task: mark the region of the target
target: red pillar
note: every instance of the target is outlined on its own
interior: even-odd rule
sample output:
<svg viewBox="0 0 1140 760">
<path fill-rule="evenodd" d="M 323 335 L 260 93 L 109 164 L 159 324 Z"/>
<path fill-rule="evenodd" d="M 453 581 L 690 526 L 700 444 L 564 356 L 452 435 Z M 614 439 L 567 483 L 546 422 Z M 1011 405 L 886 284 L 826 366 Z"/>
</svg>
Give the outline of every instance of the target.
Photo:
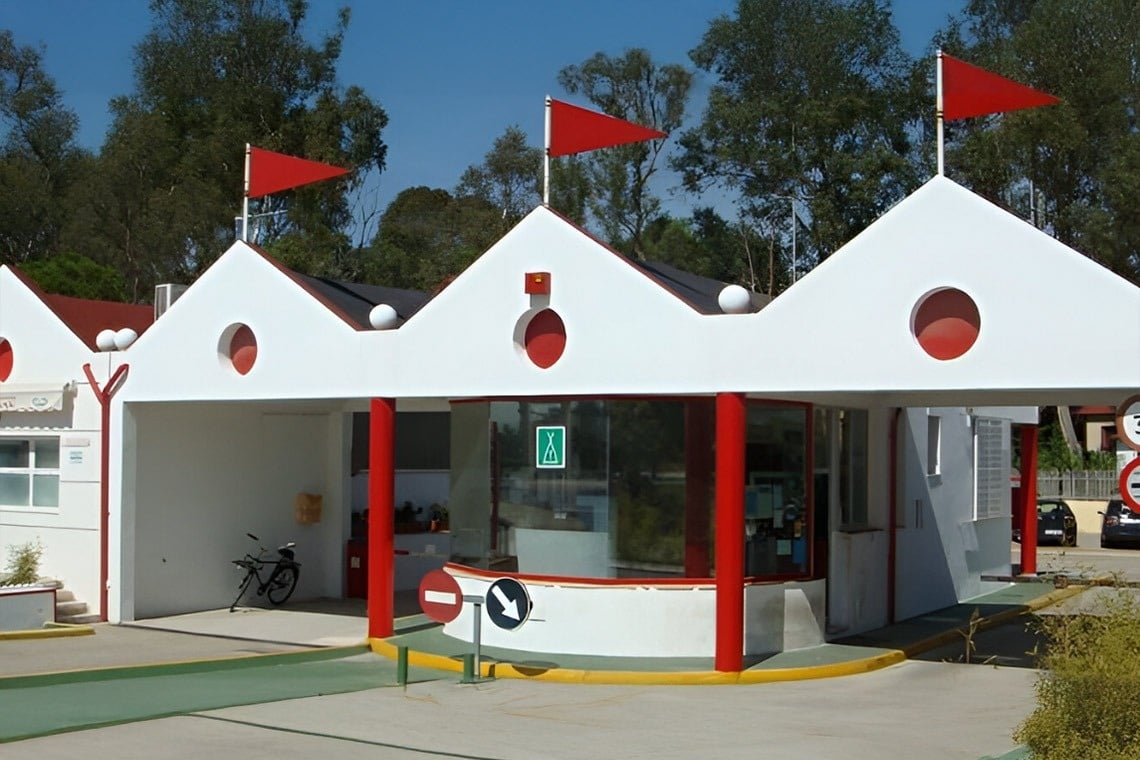
<svg viewBox="0 0 1140 760">
<path fill-rule="evenodd" d="M 684 560 L 685 576 L 691 578 L 703 578 L 710 576 L 710 547 L 709 536 L 711 505 L 710 494 L 714 470 L 714 407 L 712 399 L 688 399 L 685 403 L 685 502 L 684 525 Z"/>
<path fill-rule="evenodd" d="M 1021 460 L 1020 480 L 1021 510 L 1021 574 L 1036 574 L 1037 526 L 1037 511 L 1036 507 L 1037 495 L 1036 485 L 1037 481 L 1037 425 L 1023 425 L 1020 430 L 1021 434 Z"/>
<path fill-rule="evenodd" d="M 716 636 L 715 669 L 724 672 L 739 672 L 743 665 L 744 561 L 744 495 L 745 473 L 746 406 L 744 394 L 737 393 L 719 393 L 716 398 L 716 511 L 715 515 L 716 585 Z"/>
<path fill-rule="evenodd" d="M 384 638 L 394 633 L 394 541 L 395 399 L 373 398 L 370 405 L 370 433 L 368 511 L 368 588 L 367 592 L 368 634 L 370 638 Z"/>
</svg>

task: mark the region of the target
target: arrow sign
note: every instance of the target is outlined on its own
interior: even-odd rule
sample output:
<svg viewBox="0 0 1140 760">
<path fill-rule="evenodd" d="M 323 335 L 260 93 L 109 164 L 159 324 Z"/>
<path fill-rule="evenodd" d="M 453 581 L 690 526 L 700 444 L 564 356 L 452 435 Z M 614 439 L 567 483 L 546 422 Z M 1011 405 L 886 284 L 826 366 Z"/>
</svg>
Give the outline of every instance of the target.
<svg viewBox="0 0 1140 760">
<path fill-rule="evenodd" d="M 525 586 L 514 578 L 500 578 L 491 585 L 486 596 L 486 610 L 492 622 L 497 626 L 506 630 L 512 630 L 520 626 L 529 616 L 531 608 L 531 601 Z"/>
</svg>

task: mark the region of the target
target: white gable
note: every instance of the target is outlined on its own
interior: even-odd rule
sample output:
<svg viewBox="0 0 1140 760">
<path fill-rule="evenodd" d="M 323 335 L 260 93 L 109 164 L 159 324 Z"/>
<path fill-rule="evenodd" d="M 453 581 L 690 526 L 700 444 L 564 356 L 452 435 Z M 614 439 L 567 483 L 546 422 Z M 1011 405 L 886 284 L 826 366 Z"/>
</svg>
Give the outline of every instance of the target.
<svg viewBox="0 0 1140 760">
<path fill-rule="evenodd" d="M 171 400 L 324 398 L 352 396 L 358 391 L 348 388 L 349 378 L 358 375 L 356 357 L 351 353 L 353 328 L 262 255 L 239 240 L 163 314 L 129 351 L 133 374 L 121 393 L 124 401 Z M 227 358 L 227 331 L 239 323 L 250 327 L 257 341 L 256 362 L 246 376 L 237 372 Z"/>
<path fill-rule="evenodd" d="M 13 368 L 6 384 L 57 384 L 84 379 L 83 364 L 92 361 L 94 354 L 56 314 L 6 265 L 0 268 L 0 339 L 7 339 L 13 351 Z"/>
</svg>

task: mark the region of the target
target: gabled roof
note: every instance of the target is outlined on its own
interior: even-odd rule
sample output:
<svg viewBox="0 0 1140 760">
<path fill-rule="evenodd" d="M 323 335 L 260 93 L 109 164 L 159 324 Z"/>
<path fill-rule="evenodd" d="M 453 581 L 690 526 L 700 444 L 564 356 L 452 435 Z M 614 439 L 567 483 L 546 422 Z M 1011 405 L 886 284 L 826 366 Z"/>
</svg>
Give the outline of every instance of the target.
<svg viewBox="0 0 1140 760">
<path fill-rule="evenodd" d="M 118 330 L 124 328 L 130 328 L 140 335 L 154 323 L 154 306 L 128 304 L 45 293 L 29 278 L 13 266 L 10 270 L 91 350 L 97 350 L 96 336 L 105 329 Z"/>
<path fill-rule="evenodd" d="M 723 313 L 718 300 L 719 293 L 729 284 L 715 279 L 694 274 L 662 262 L 650 261 L 639 261 L 630 259 L 630 263 L 641 270 L 660 285 L 701 313 L 706 315 Z M 772 300 L 770 296 L 753 292 L 751 296 L 754 310 L 760 309 Z"/>
<path fill-rule="evenodd" d="M 429 299 L 428 294 L 420 291 L 338 281 L 327 278 L 309 276 L 293 272 L 292 277 L 306 289 L 328 304 L 332 304 L 360 329 L 371 329 L 369 313 L 377 304 L 388 304 L 398 313 L 400 325 L 418 311 Z"/>
</svg>

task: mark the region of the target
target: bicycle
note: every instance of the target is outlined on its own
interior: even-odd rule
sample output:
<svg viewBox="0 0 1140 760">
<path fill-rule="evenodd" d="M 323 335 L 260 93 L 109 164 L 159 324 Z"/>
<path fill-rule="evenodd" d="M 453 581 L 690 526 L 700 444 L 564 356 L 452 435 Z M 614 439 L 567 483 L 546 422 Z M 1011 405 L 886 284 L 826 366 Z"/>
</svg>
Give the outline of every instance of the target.
<svg viewBox="0 0 1140 760">
<path fill-rule="evenodd" d="M 255 579 L 257 583 L 256 590 L 258 596 L 265 595 L 273 605 L 280 605 L 289 599 L 296 587 L 300 571 L 300 563 L 295 561 L 294 542 L 290 542 L 277 549 L 278 559 L 271 559 L 264 556 L 268 550 L 259 545 L 259 552 L 257 556 L 247 553 L 242 559 L 232 560 L 234 565 L 245 570 L 246 574 L 240 584 L 238 594 L 228 610 L 232 613 Z M 269 566 L 273 568 L 266 579 L 262 580 L 262 570 L 267 570 Z M 247 532 L 247 536 L 255 542 L 259 541 L 257 536 Z"/>
</svg>

